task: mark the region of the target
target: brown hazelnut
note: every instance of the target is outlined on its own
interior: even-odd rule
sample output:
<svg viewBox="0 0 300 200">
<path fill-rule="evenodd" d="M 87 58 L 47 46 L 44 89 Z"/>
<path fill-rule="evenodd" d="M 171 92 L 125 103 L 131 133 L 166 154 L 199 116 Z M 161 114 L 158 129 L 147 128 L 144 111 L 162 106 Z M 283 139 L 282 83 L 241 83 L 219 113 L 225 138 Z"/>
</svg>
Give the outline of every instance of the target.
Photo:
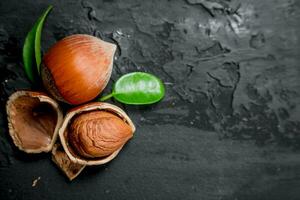
<svg viewBox="0 0 300 200">
<path fill-rule="evenodd" d="M 84 157 L 91 158 L 108 156 L 125 144 L 133 135 L 131 127 L 122 119 L 118 116 L 110 112 L 104 111 L 100 111 L 96 110 L 80 114 L 77 116 L 75 116 L 70 125 L 69 129 L 68 140 L 74 150 L 80 155 Z"/>
<path fill-rule="evenodd" d="M 110 78 L 112 70 L 114 54 L 116 50 L 116 45 L 102 40 L 93 36 L 82 34 L 75 34 L 64 38 L 53 45 L 47 52 L 43 58 L 43 61 L 41 67 L 41 74 L 44 86 L 48 90 L 50 94 L 58 100 L 74 105 L 82 104 L 91 100 L 98 96 L 107 84 Z"/>
<path fill-rule="evenodd" d="M 68 112 L 60 129 L 59 134 L 62 145 L 66 153 L 72 162 L 84 165 L 97 165 L 106 163 L 113 159 L 119 152 L 125 144 L 133 135 L 135 128 L 132 122 L 123 110 L 116 106 L 108 103 L 98 102 L 94 102 L 75 108 Z"/>
</svg>

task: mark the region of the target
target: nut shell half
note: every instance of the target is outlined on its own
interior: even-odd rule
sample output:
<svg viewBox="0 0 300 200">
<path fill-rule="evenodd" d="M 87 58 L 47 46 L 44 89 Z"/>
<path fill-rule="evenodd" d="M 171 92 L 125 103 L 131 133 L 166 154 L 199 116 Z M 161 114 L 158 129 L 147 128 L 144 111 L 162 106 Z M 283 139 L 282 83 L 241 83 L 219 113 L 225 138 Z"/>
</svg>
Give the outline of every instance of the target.
<svg viewBox="0 0 300 200">
<path fill-rule="evenodd" d="M 6 107 L 8 121 L 9 133 L 12 138 L 14 143 L 19 149 L 28 153 L 32 153 L 49 152 L 52 148 L 57 138 L 58 132 L 63 120 L 63 115 L 59 106 L 56 101 L 49 97 L 45 94 L 40 92 L 24 91 L 17 91 L 10 96 L 7 102 Z"/>
<path fill-rule="evenodd" d="M 69 179 L 71 181 L 77 177 L 82 171 L 85 167 L 87 165 L 82 165 L 75 163 L 72 162 L 67 155 L 59 143 L 55 144 L 52 150 L 52 160 L 61 170 Z"/>
<path fill-rule="evenodd" d="M 131 120 L 123 110 L 116 106 L 108 103 L 98 102 L 93 102 L 73 109 L 68 112 L 64 119 L 64 121 L 59 131 L 59 136 L 63 147 L 66 153 L 72 162 L 77 163 L 83 165 L 99 165 L 104 164 L 110 161 L 116 157 L 127 141 L 131 137 L 124 137 L 124 143 L 121 144 L 120 147 L 115 150 L 110 154 L 103 157 L 93 157 L 83 156 L 79 152 L 82 150 L 78 149 L 74 149 L 74 146 L 70 140 L 73 137 L 69 137 L 70 131 L 70 126 L 72 125 L 72 121 L 82 114 L 89 113 L 96 111 L 103 111 L 111 113 L 121 118 L 124 122 L 128 124 L 131 130 L 131 134 L 133 134 L 135 130 L 135 127 Z M 115 144 L 110 144 L 109 148 Z M 95 142 L 97 141 L 92 141 Z"/>
</svg>

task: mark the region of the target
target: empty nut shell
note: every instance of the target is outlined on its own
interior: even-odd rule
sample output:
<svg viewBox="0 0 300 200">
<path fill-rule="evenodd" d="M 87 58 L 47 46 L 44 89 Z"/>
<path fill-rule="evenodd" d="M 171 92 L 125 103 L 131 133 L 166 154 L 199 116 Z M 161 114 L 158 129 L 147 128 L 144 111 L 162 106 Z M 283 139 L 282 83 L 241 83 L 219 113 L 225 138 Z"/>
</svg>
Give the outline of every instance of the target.
<svg viewBox="0 0 300 200">
<path fill-rule="evenodd" d="M 59 106 L 56 102 L 45 94 L 40 92 L 22 91 L 17 91 L 10 96 L 6 106 L 8 121 L 9 133 L 12 138 L 14 143 L 19 149 L 28 153 L 32 153 L 49 152 L 52 148 L 57 138 L 58 132 L 63 120 L 63 115 Z"/>
</svg>

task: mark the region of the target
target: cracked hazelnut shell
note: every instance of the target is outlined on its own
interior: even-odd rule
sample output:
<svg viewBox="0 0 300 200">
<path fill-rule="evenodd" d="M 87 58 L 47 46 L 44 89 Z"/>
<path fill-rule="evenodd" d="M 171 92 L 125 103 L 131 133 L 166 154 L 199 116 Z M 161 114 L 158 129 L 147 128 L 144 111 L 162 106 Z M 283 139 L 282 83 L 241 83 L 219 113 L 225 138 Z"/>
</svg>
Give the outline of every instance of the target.
<svg viewBox="0 0 300 200">
<path fill-rule="evenodd" d="M 76 164 L 78 163 L 73 163 L 69 158 L 60 144 L 58 144 L 58 143 L 54 145 L 52 151 L 52 160 L 71 181 L 77 177 L 82 171 L 85 167 L 87 165 Z"/>
<path fill-rule="evenodd" d="M 45 94 L 40 92 L 22 91 L 17 91 L 10 96 L 7 102 L 6 107 L 8 121 L 9 133 L 12 138 L 14 143 L 19 149 L 28 153 L 32 153 L 49 152 L 52 148 L 57 138 L 58 132 L 63 120 L 63 115 L 57 102 Z"/>
<path fill-rule="evenodd" d="M 64 38 L 53 45 L 47 52 L 43 58 L 41 69 L 41 74 L 44 86 L 52 96 L 58 100 L 74 105 L 82 104 L 91 100 L 98 96 L 107 84 L 110 78 L 112 70 L 114 54 L 116 50 L 116 45 L 102 40 L 93 36 L 82 34 L 75 34 Z"/>
<path fill-rule="evenodd" d="M 93 102 L 73 109 L 69 112 L 67 114 L 59 131 L 59 136 L 63 147 L 66 153 L 72 162 L 84 165 L 100 165 L 108 162 L 115 158 L 128 140 L 132 137 L 135 130 L 135 126 L 125 112 L 117 106 L 108 103 L 98 102 Z"/>
</svg>

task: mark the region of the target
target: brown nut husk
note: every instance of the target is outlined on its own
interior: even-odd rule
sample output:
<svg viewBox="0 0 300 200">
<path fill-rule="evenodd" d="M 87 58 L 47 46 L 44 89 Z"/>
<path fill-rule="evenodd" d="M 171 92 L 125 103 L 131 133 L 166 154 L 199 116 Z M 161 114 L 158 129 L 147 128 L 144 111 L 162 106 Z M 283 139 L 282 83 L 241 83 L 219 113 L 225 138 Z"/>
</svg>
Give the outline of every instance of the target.
<svg viewBox="0 0 300 200">
<path fill-rule="evenodd" d="M 115 158 L 127 141 L 132 137 L 135 130 L 135 126 L 125 112 L 117 106 L 108 103 L 98 102 L 94 102 L 75 108 L 68 112 L 59 131 L 59 136 L 63 147 L 66 153 L 72 162 L 84 165 L 100 165 L 108 162 Z"/>
<path fill-rule="evenodd" d="M 78 163 L 73 163 L 69 158 L 60 144 L 56 143 L 58 144 L 55 144 L 52 150 L 52 160 L 62 171 L 71 181 L 77 177 L 85 167 L 87 165 L 76 164 Z"/>
<path fill-rule="evenodd" d="M 9 133 L 12 138 L 14 143 L 19 149 L 28 153 L 32 153 L 49 152 L 52 148 L 57 138 L 59 128 L 60 128 L 63 121 L 63 115 L 59 106 L 56 101 L 49 97 L 45 94 L 40 92 L 24 91 L 17 91 L 10 96 L 7 102 L 6 107 L 8 121 Z"/>
</svg>

